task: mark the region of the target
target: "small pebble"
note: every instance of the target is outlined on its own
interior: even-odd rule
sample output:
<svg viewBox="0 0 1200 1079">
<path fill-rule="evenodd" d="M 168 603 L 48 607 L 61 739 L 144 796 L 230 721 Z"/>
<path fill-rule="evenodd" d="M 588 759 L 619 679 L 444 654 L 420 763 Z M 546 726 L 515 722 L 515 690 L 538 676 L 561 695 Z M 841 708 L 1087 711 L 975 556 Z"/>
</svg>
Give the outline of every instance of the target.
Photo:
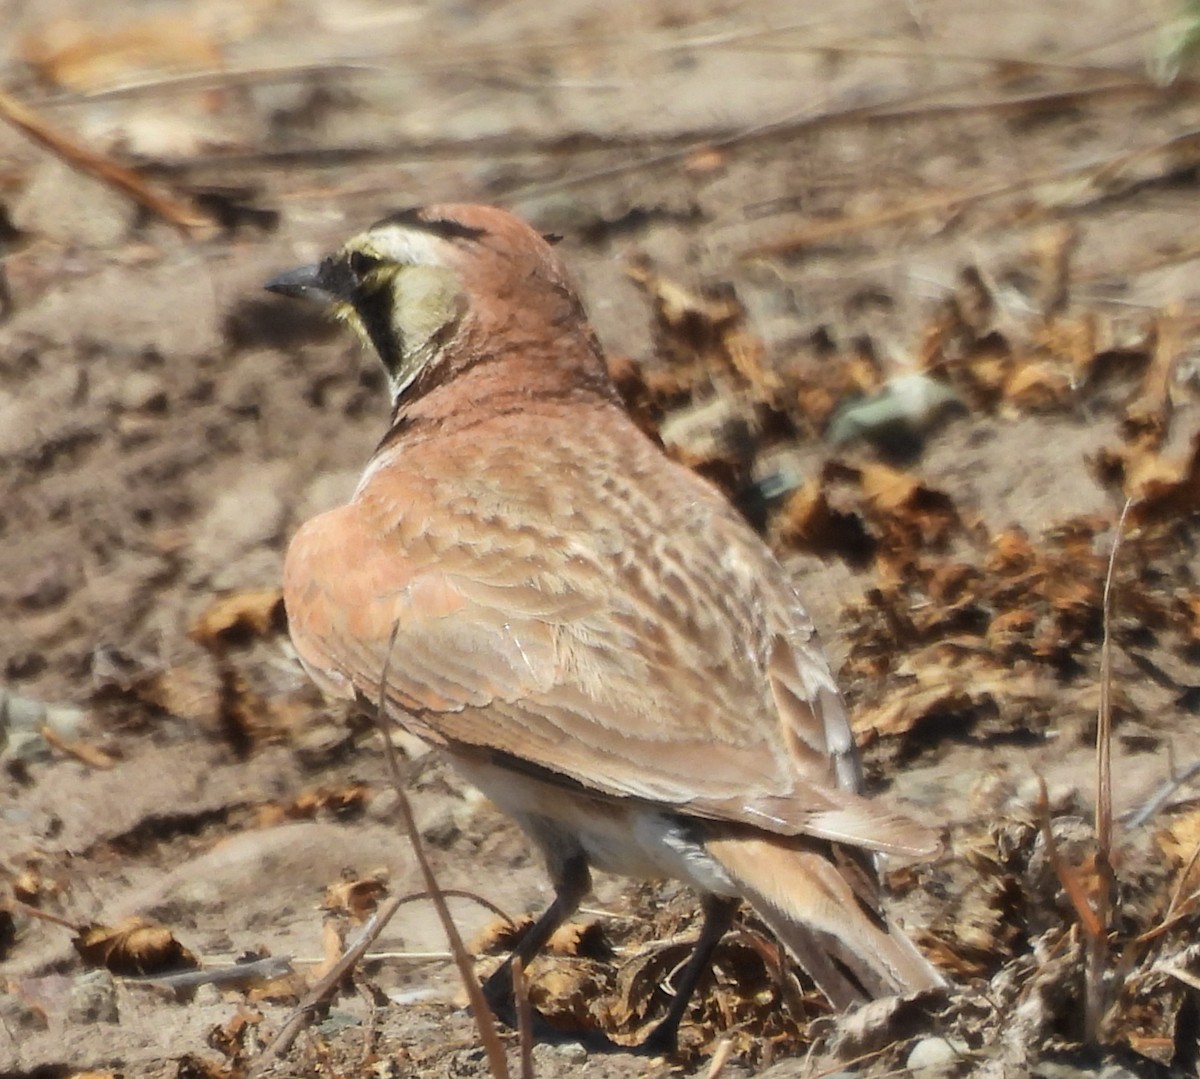
<svg viewBox="0 0 1200 1079">
<path fill-rule="evenodd" d="M 556 1064 L 560 1067 L 564 1064 L 573 1065 L 578 1065 L 586 1062 L 588 1055 L 587 1049 L 579 1043 L 567 1041 L 559 1044 L 541 1043 L 535 1045 L 533 1049 L 533 1056 L 535 1063 L 542 1063 L 547 1070 L 552 1070 Z"/>
<path fill-rule="evenodd" d="M 95 970 L 86 972 L 73 979 L 69 996 L 68 1021 L 79 1024 L 99 1022 L 115 1023 L 119 1022 L 116 985 L 109 971 Z"/>
<path fill-rule="evenodd" d="M 893 441 L 905 438 L 916 438 L 928 432 L 943 418 L 953 413 L 967 412 L 966 406 L 949 385 L 923 374 L 909 374 L 895 377 L 879 390 L 865 398 L 843 405 L 833 416 L 826 437 L 834 445 L 865 439 L 871 441 Z"/>
<path fill-rule="evenodd" d="M 940 1037 L 928 1037 L 920 1040 L 914 1045 L 907 1058 L 906 1067 L 913 1072 L 925 1070 L 940 1070 L 959 1062 L 967 1051 L 965 1044 Z"/>
<path fill-rule="evenodd" d="M 68 741 L 78 737 L 88 717 L 84 711 L 72 705 L 50 704 L 16 694 L 7 694 L 0 691 L 0 759 L 27 763 L 48 759 L 52 753 L 51 747 L 40 732 L 44 726 L 61 738 Z"/>
<path fill-rule="evenodd" d="M 325 1034 L 331 1034 L 341 1030 L 361 1026 L 362 1019 L 345 1011 L 332 1011 L 325 1020 L 318 1025 L 318 1029 Z"/>
<path fill-rule="evenodd" d="M 462 832 L 454 815 L 454 806 L 446 805 L 440 807 L 425 820 L 421 822 L 421 836 L 428 845 L 444 850 L 452 846 Z"/>
<path fill-rule="evenodd" d="M 210 982 L 197 987 L 191 1001 L 194 1006 L 200 1007 L 217 1005 L 223 1002 L 221 990 L 215 985 Z"/>
</svg>

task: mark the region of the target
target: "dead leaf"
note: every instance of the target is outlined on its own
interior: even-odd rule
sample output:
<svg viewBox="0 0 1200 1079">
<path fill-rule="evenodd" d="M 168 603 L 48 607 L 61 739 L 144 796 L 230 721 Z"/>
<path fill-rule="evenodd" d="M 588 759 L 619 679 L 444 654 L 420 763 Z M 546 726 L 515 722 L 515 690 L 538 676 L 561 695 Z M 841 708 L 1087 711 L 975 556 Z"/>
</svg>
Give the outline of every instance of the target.
<svg viewBox="0 0 1200 1079">
<path fill-rule="evenodd" d="M 608 969 L 605 965 L 584 959 L 557 959 L 541 958 L 527 972 L 529 1001 L 539 1014 L 558 1029 L 577 1032 L 602 1029 L 603 1010 L 602 1003 L 609 987 Z"/>
<path fill-rule="evenodd" d="M 244 1079 L 247 1070 L 239 1060 L 227 1065 L 218 1062 L 214 1059 L 190 1053 L 184 1053 L 178 1059 L 175 1066 L 174 1079 Z"/>
<path fill-rule="evenodd" d="M 320 787 L 300 793 L 286 810 L 287 816 L 293 819 L 313 819 L 321 812 L 340 820 L 348 820 L 360 815 L 369 803 L 373 792 L 369 785 L 358 783 L 351 783 L 341 787 Z"/>
<path fill-rule="evenodd" d="M 611 957 L 613 950 L 601 922 L 594 920 L 587 922 L 571 922 L 559 928 L 551 937 L 546 946 L 547 953 L 565 957 L 582 957 L 594 959 L 605 959 Z"/>
<path fill-rule="evenodd" d="M 999 655 L 1007 655 L 1017 646 L 1030 641 L 1039 620 L 1036 612 L 1025 607 L 1001 612 L 994 617 L 987 628 L 986 639 L 992 650 Z"/>
<path fill-rule="evenodd" d="M 779 374 L 768 366 L 766 348 L 761 338 L 738 325 L 729 328 L 722 334 L 722 344 L 730 364 L 752 390 L 753 400 L 774 401 L 783 385 Z"/>
<path fill-rule="evenodd" d="M 337 917 L 327 917 L 323 922 L 321 936 L 321 962 L 315 966 L 311 972 L 311 978 L 314 983 L 319 983 L 338 965 L 344 954 L 346 932 L 344 922 Z"/>
<path fill-rule="evenodd" d="M 1189 452 L 1183 460 L 1171 460 L 1149 450 L 1140 452 L 1125 461 L 1124 478 L 1125 494 L 1135 502 L 1130 515 L 1135 524 L 1144 524 L 1154 521 L 1185 516 L 1200 509 L 1200 432 L 1193 436 Z"/>
<path fill-rule="evenodd" d="M 1067 372 L 1052 362 L 1046 361 L 1030 360 L 1016 364 L 1004 383 L 1002 393 L 1005 403 L 1022 412 L 1047 411 L 1063 408 L 1073 398 L 1074 386 Z"/>
<path fill-rule="evenodd" d="M 389 874 L 384 868 L 362 877 L 345 879 L 329 886 L 326 890 L 322 903 L 322 910 L 347 914 L 354 922 L 362 922 L 377 909 L 379 901 L 389 894 L 388 883 Z"/>
<path fill-rule="evenodd" d="M 1200 808 L 1192 808 L 1174 817 L 1155 837 L 1157 847 L 1177 866 L 1181 866 L 1191 860 L 1200 844 Z"/>
<path fill-rule="evenodd" d="M 265 744 L 296 738 L 299 732 L 307 730 L 313 716 L 312 702 L 303 694 L 281 695 L 277 693 L 264 693 L 252 688 L 247 678 L 218 652 L 217 673 L 221 683 L 217 721 L 235 752 L 245 756 Z"/>
<path fill-rule="evenodd" d="M 309 987 L 309 981 L 298 971 L 292 971 L 277 978 L 250 987 L 246 993 L 246 1000 L 251 1003 L 265 1002 L 270 1003 L 295 1004 L 306 995 Z"/>
<path fill-rule="evenodd" d="M 514 920 L 498 919 L 486 925 L 473 940 L 470 945 L 470 952 L 479 955 L 490 955 L 505 954 L 512 951 L 523 936 L 534 924 L 533 917 L 523 916 Z"/>
<path fill-rule="evenodd" d="M 1194 338 L 1195 326 L 1188 324 L 1185 337 L 1185 324 L 1180 306 L 1176 304 L 1160 314 L 1155 323 L 1154 348 L 1137 395 L 1127 406 L 1122 427 L 1124 437 L 1144 451 L 1158 450 L 1168 431 L 1171 417 L 1171 388 L 1176 368 L 1187 347 L 1187 341 Z"/>
<path fill-rule="evenodd" d="M 1089 385 L 1103 356 L 1101 334 L 1106 327 L 1094 311 L 1085 311 L 1076 316 L 1056 318 L 1038 330 L 1033 339 L 1034 348 L 1053 357 L 1064 366 L 1072 384 L 1077 387 Z"/>
<path fill-rule="evenodd" d="M 1027 534 L 1018 528 L 997 533 L 992 542 L 991 549 L 984 563 L 984 570 L 1009 577 L 1027 572 L 1038 560 L 1038 556 Z"/>
<path fill-rule="evenodd" d="M 879 516 L 902 517 L 916 524 L 925 542 L 934 544 L 960 523 L 953 501 L 946 494 L 927 486 L 912 475 L 879 463 L 872 463 L 862 467 L 859 473 L 859 481 L 868 505 Z"/>
<path fill-rule="evenodd" d="M 1044 685 L 1034 670 L 1014 671 L 1007 666 L 1000 666 L 984 655 L 971 661 L 954 664 L 908 659 L 896 673 L 913 678 L 907 685 L 892 685 L 881 703 L 857 709 L 852 719 L 852 727 L 860 744 L 865 745 L 879 737 L 895 736 L 906 733 L 927 717 L 962 714 L 964 726 L 969 722 L 968 713 L 985 703 L 1014 703 L 1038 698 L 1046 693 Z"/>
<path fill-rule="evenodd" d="M 237 1009 L 227 1022 L 210 1030 L 206 1040 L 208 1045 L 231 1061 L 239 1063 L 243 1062 L 250 1046 L 247 1044 L 262 1022 L 264 1016 L 260 1011 L 239 1004 Z"/>
<path fill-rule="evenodd" d="M 43 885 L 41 874 L 33 866 L 28 866 L 17 874 L 12 883 L 13 895 L 22 902 L 27 904 L 36 905 L 40 897 Z"/>
<path fill-rule="evenodd" d="M 712 336 L 715 330 L 738 320 L 743 316 L 741 306 L 731 297 L 707 297 L 657 273 L 645 262 L 631 264 L 627 271 L 629 277 L 646 291 L 654 303 L 657 315 L 666 326 L 701 339 Z"/>
<path fill-rule="evenodd" d="M 44 873 L 37 856 L 27 860 L 24 866 L 18 871 L 11 884 L 12 892 L 15 898 L 31 906 L 40 907 L 46 900 L 61 896 L 69 888 L 65 880 L 49 877 Z"/>
<path fill-rule="evenodd" d="M 874 556 L 877 541 L 868 531 L 861 515 L 836 509 L 830 503 L 823 479 L 811 479 L 788 497 L 783 507 L 772 519 L 772 540 L 775 545 L 826 555 L 838 555 L 854 565 L 863 566 Z"/>
<path fill-rule="evenodd" d="M 191 625 L 188 636 L 210 651 L 222 651 L 229 645 L 245 643 L 249 640 L 274 636 L 285 631 L 286 625 L 281 588 L 246 590 L 232 593 L 222 597 L 208 606 Z"/>
<path fill-rule="evenodd" d="M 953 608 L 962 603 L 971 601 L 982 585 L 982 572 L 980 568 L 969 563 L 945 561 L 939 560 L 926 581 L 926 590 L 931 600 L 943 608 Z"/>
<path fill-rule="evenodd" d="M 617 1029 L 636 1029 L 646 1022 L 651 1013 L 659 986 L 681 962 L 686 961 L 690 948 L 688 943 L 680 942 L 668 945 L 655 944 L 641 950 L 621 965 L 618 971 L 612 997 L 607 1006 L 608 1021 Z"/>
<path fill-rule="evenodd" d="M 87 926 L 72 941 L 83 961 L 91 966 L 102 967 L 118 975 L 145 975 L 197 969 L 199 964 L 194 954 L 176 940 L 170 930 L 160 924 L 134 916 L 112 926 L 98 925 Z"/>
<path fill-rule="evenodd" d="M 217 715 L 219 704 L 219 686 L 208 662 L 204 660 L 202 668 L 191 665 L 182 665 L 155 672 L 148 672 L 135 680 L 130 688 L 132 696 L 168 715 L 183 719 L 211 723 Z"/>
<path fill-rule="evenodd" d="M 1037 282 L 1034 290 L 1036 303 L 1041 316 L 1048 319 L 1058 314 L 1066 308 L 1069 298 L 1070 264 L 1079 243 L 1079 229 L 1069 222 L 1061 222 L 1041 229 L 1034 235 L 1031 250 L 1037 269 Z"/>
</svg>

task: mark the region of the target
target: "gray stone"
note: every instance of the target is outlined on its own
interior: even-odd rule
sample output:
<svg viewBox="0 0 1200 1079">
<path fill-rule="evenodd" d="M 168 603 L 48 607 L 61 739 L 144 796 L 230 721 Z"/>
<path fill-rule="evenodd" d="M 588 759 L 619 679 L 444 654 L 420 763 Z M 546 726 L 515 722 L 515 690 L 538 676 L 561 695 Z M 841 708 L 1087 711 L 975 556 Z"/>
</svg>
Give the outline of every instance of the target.
<svg viewBox="0 0 1200 1079">
<path fill-rule="evenodd" d="M 68 1021 L 79 1024 L 99 1022 L 116 1023 L 119 1019 L 116 987 L 114 979 L 108 971 L 94 970 L 80 975 L 73 980 L 69 996 Z"/>
<path fill-rule="evenodd" d="M 911 1072 L 932 1074 L 947 1071 L 961 1061 L 967 1050 L 966 1044 L 935 1036 L 919 1039 L 910 1051 L 905 1065 Z"/>
<path fill-rule="evenodd" d="M 578 1065 L 585 1063 L 588 1058 L 588 1051 L 584 1046 L 576 1042 L 567 1041 L 559 1044 L 539 1043 L 533 1047 L 533 1057 L 535 1064 L 542 1064 L 546 1070 L 552 1072 L 562 1067 L 563 1064 Z M 535 1072 L 540 1069 L 535 1068 Z"/>
</svg>

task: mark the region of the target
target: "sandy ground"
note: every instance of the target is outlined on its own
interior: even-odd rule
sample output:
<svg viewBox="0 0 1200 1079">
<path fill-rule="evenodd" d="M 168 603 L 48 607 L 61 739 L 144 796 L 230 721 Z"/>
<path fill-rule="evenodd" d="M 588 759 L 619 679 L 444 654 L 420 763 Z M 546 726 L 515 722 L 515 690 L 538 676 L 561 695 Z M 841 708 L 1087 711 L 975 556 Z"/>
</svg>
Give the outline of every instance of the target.
<svg viewBox="0 0 1200 1079">
<path fill-rule="evenodd" d="M 208 966 L 253 952 L 292 956 L 304 971 L 324 955 L 322 897 L 330 883 L 386 867 L 393 894 L 420 890 L 373 734 L 318 698 L 278 632 L 216 653 L 189 631 L 218 597 L 277 586 L 286 541 L 305 518 L 346 498 L 387 420 L 381 373 L 342 332 L 261 291 L 270 275 L 314 258 L 390 209 L 439 199 L 499 202 L 557 234 L 608 351 L 660 370 L 670 354 L 635 266 L 698 294 L 736 298 L 770 368 L 803 377 L 868 354 L 885 381 L 918 370 L 932 320 L 974 266 L 992 295 L 1036 296 L 1039 280 L 1069 282 L 1054 311 L 1104 326 L 1093 354 L 1133 355 L 1164 310 L 1183 325 L 1166 449 L 1183 454 L 1198 423 L 1188 319 L 1197 306 L 1196 85 L 1156 86 L 1145 73 L 1161 29 L 1142 5 L 850 1 L 822 15 L 810 4 L 524 2 L 324 5 L 302 0 L 127 5 L 0 2 L 2 84 L 53 124 L 220 216 L 222 225 L 187 235 L 0 126 L 0 658 L 8 740 L 0 780 L 0 879 L 42 909 L 78 925 L 139 915 L 162 922 Z M 887 731 L 868 721 L 903 674 L 897 662 L 873 681 L 864 674 L 862 614 L 883 570 L 833 551 L 780 542 L 862 717 L 872 781 L 928 819 L 969 830 L 1032 800 L 1041 773 L 1057 808 L 1089 813 L 1099 640 L 1091 631 L 1030 705 L 969 723 Z M 0 1017 L 0 1074 L 45 1077 L 98 1068 L 131 1076 L 235 1074 L 295 996 L 204 989 L 186 1002 L 126 978 L 103 986 L 116 1011 L 87 1004 L 69 930 L 18 911 L 0 955 L 8 990 Z M 1018 528 L 1037 541 L 1067 520 L 1100 517 L 1105 552 L 1120 503 L 1096 462 L 1122 439 L 1121 384 L 1049 409 L 971 406 L 938 427 L 898 464 L 947 496 L 978 536 Z M 289 1074 L 352 1074 L 369 1057 L 407 1074 L 487 1074 L 445 960 L 372 960 L 363 976 L 378 992 L 348 993 L 293 1053 Z M 512 913 L 540 908 L 548 895 L 539 864 L 506 820 L 411 744 L 414 802 L 443 886 L 470 889 Z M 1173 771 L 1197 760 L 1195 652 L 1144 641 L 1114 659 L 1125 708 L 1117 742 L 1117 812 L 1141 805 Z M 801 477 L 817 476 L 827 461 L 877 461 L 868 444 L 833 445 L 824 418 L 760 440 L 748 475 L 759 480 L 782 460 Z M 632 950 L 648 918 L 686 933 L 687 897 L 604 878 L 594 904 Z M 538 1076 L 658 1074 L 669 1066 L 547 1042 L 537 1050 Z M 1147 591 L 1185 605 L 1192 594 L 1194 530 L 1184 518 Z M 378 943 L 378 952 L 443 952 L 435 915 L 420 902 L 404 906 Z M 960 896 L 901 886 L 895 909 L 912 925 L 952 936 Z M 237 1054 L 222 1053 L 211 1032 L 256 1009 L 266 1016 Z M 106 756 L 99 764 L 21 731 L 45 722 Z M 468 937 L 494 919 L 475 902 L 454 901 Z M 1067 229 L 1068 269 L 1046 270 L 1046 248 Z M 981 1067 L 997 1040 L 981 1034 L 960 1071 Z M 708 1042 L 679 1065 L 689 1074 L 707 1066 Z"/>
</svg>

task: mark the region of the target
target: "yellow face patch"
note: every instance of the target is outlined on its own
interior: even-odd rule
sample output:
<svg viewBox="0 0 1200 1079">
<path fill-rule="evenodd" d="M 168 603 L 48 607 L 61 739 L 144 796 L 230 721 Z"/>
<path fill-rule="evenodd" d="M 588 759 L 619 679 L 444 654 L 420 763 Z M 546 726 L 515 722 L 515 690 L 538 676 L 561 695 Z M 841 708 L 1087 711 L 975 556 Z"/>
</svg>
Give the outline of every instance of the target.
<svg viewBox="0 0 1200 1079">
<path fill-rule="evenodd" d="M 432 341 L 450 324 L 458 321 L 466 311 L 466 299 L 457 275 L 448 268 L 422 265 L 396 267 L 393 279 L 394 318 L 396 328 L 405 345 L 405 352 L 417 352 L 427 349 Z"/>
</svg>

